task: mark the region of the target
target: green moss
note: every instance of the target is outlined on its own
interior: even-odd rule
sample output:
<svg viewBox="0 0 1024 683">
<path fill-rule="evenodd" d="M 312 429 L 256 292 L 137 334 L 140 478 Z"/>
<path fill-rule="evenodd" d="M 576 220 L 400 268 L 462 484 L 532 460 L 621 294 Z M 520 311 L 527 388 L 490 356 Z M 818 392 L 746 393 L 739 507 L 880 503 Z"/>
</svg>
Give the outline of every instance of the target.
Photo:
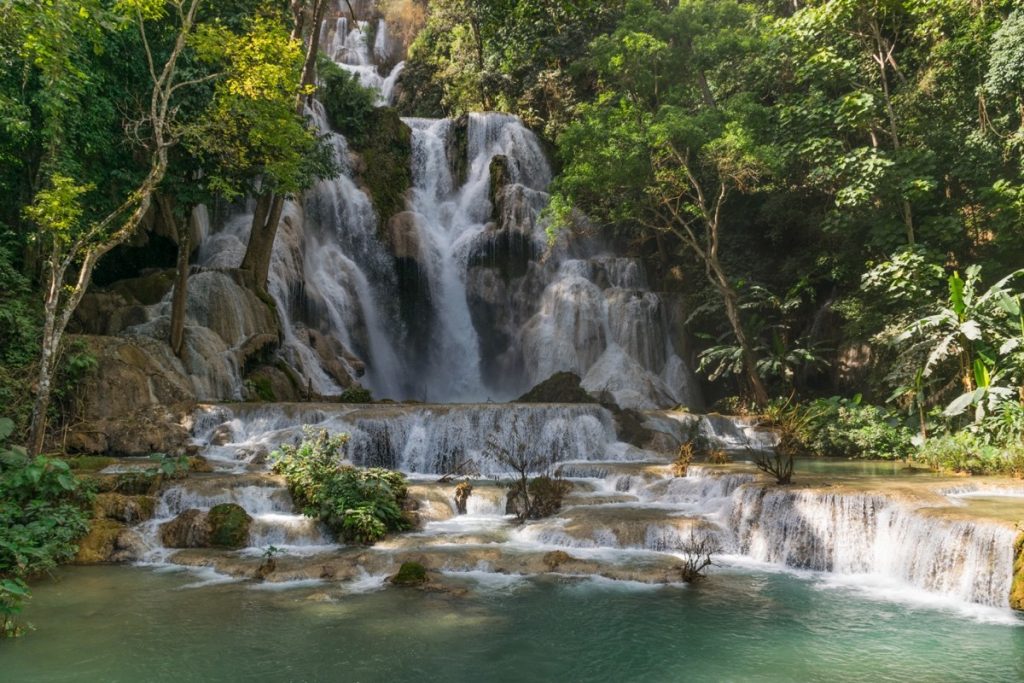
<svg viewBox="0 0 1024 683">
<path fill-rule="evenodd" d="M 1012 609 L 1024 611 L 1024 533 L 1021 533 L 1016 540 L 1015 545 L 1015 551 L 1014 572 L 1010 594 L 1010 605 Z"/>
<path fill-rule="evenodd" d="M 369 191 L 379 222 L 379 227 L 383 228 L 389 218 L 405 209 L 405 196 L 412 183 L 411 168 L 412 145 L 410 128 L 402 122 L 397 111 L 391 108 L 379 108 L 371 114 L 367 129 L 370 133 L 357 140 L 354 146 L 363 159 L 362 180 Z"/>
<path fill-rule="evenodd" d="M 98 564 L 110 562 L 116 548 L 117 538 L 126 527 L 123 523 L 108 519 L 97 519 L 92 521 L 89 531 L 78 543 L 78 550 L 73 562 L 77 564 Z"/>
<path fill-rule="evenodd" d="M 241 548 L 248 545 L 250 527 L 252 519 L 241 506 L 231 503 L 226 503 L 212 507 L 208 514 L 208 522 L 210 530 L 210 545 L 214 547 L 231 548 Z"/>
<path fill-rule="evenodd" d="M 156 498 L 152 496 L 140 495 L 129 496 L 117 493 L 108 492 L 97 494 L 93 508 L 95 518 L 110 519 L 132 524 L 151 519 L 155 511 Z"/>
<path fill-rule="evenodd" d="M 581 379 L 572 372 L 558 372 L 535 386 L 529 391 L 517 399 L 518 402 L 537 403 L 597 403 L 596 399 L 586 392 L 581 386 Z"/>
<path fill-rule="evenodd" d="M 338 400 L 343 403 L 369 403 L 373 401 L 372 395 L 370 391 L 358 385 L 355 385 L 347 389 L 340 395 Z"/>
<path fill-rule="evenodd" d="M 490 185 L 489 188 L 489 199 L 496 215 L 500 215 L 500 194 L 502 189 L 510 180 L 510 176 L 508 164 L 508 158 L 504 155 L 495 155 L 491 160 L 489 166 Z"/>
<path fill-rule="evenodd" d="M 270 378 L 263 376 L 256 376 L 248 380 L 255 395 L 258 401 L 267 402 L 274 402 L 276 398 Z"/>
<path fill-rule="evenodd" d="M 69 467 L 77 472 L 96 472 L 116 462 L 115 458 L 107 456 L 77 456 L 72 458 L 68 458 L 66 461 Z"/>
<path fill-rule="evenodd" d="M 415 586 L 425 584 L 428 579 L 426 570 L 424 566 L 417 562 L 410 561 L 402 563 L 399 570 L 390 580 L 392 584 L 400 586 Z"/>
</svg>

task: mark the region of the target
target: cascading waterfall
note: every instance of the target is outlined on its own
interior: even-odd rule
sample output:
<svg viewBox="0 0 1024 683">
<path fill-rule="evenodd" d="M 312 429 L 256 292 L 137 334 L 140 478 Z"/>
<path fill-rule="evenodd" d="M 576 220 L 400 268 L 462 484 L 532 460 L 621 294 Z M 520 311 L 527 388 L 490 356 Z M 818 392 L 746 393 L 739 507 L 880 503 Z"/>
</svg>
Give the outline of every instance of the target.
<svg viewBox="0 0 1024 683">
<path fill-rule="evenodd" d="M 257 405 L 208 407 L 196 415 L 193 434 L 219 472 L 200 483 L 168 487 L 146 527 L 155 546 L 159 526 L 183 511 L 239 503 L 254 517 L 250 545 L 318 547 L 328 541 L 319 526 L 295 514 L 284 486 L 263 472 L 269 450 L 301 438 L 301 424 L 350 434 L 345 456 L 357 465 L 390 467 L 420 476 L 454 473 L 495 478 L 509 473 L 491 451 L 517 444 L 578 484 L 577 498 L 561 515 L 514 531 L 511 541 L 526 547 L 679 552 L 693 533 L 714 535 L 726 551 L 764 562 L 842 574 L 873 574 L 982 605 L 1006 606 L 1014 531 L 996 523 L 943 517 L 886 494 L 765 487 L 752 473 L 727 473 L 694 465 L 686 478 L 668 477 L 659 455 L 617 442 L 612 413 L 597 405 L 493 404 L 484 401 L 512 399 L 559 371 L 576 372 L 586 390 L 628 408 L 650 411 L 701 402 L 675 340 L 672 299 L 652 290 L 641 260 L 612 254 L 594 241 L 560 239 L 549 246 L 543 215 L 551 172 L 539 141 L 515 116 L 481 112 L 462 119 L 402 119 L 412 132 L 412 183 L 403 216 L 410 247 L 402 259 L 381 239 L 381 222 L 360 183 L 345 137 L 331 130 L 321 104 L 313 103 L 307 113 L 330 145 L 342 174 L 316 184 L 301 201 L 288 201 L 273 252 L 269 285 L 281 330 L 279 356 L 317 396 L 338 395 L 356 378 L 378 398 L 416 399 L 456 405 Z M 196 388 L 202 399 L 243 399 L 241 349 L 275 326 L 252 312 L 264 310 L 229 273 L 241 263 L 252 217 L 251 203 L 214 232 L 204 210 L 193 217 L 202 272 L 192 277 L 189 320 L 195 324 L 184 359 Z M 403 62 L 383 20 L 372 26 L 342 17 L 324 23 L 323 49 L 388 103 Z M 646 426 L 679 442 L 700 434 L 714 447 L 761 450 L 773 447 L 775 437 L 752 422 L 679 412 L 648 413 Z M 472 523 L 499 526 L 504 496 L 491 492 L 469 500 Z M 398 260 L 414 262 L 417 278 L 413 326 L 404 305 L 409 294 Z M 156 305 L 138 332 L 161 336 L 169 300 Z"/>
<path fill-rule="evenodd" d="M 1014 530 L 998 524 L 949 519 L 914 510 L 884 495 L 809 490 L 791 490 L 741 487 L 734 496 L 729 522 L 739 552 L 761 561 L 841 574 L 875 574 L 898 580 L 927 591 L 954 596 L 964 601 L 994 606 L 1006 606 L 1012 572 Z"/>
</svg>

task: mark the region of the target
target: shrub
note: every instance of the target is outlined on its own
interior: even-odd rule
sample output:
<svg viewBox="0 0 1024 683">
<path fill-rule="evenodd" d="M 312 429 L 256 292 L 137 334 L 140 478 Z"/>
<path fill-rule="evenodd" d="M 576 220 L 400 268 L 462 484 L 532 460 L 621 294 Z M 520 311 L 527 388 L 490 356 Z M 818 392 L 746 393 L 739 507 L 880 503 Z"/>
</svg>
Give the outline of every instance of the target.
<svg viewBox="0 0 1024 683">
<path fill-rule="evenodd" d="M 1024 446 L 1017 444 L 1004 447 L 988 443 L 979 435 L 969 431 L 961 431 L 956 433 L 932 438 L 924 443 L 919 452 L 919 458 L 927 463 L 933 470 L 971 474 L 1006 474 L 1014 476 L 1024 476 Z"/>
<path fill-rule="evenodd" d="M 680 445 L 676 457 L 671 466 L 672 472 L 674 477 L 686 477 L 688 469 L 694 458 L 694 447 L 692 442 L 687 442 Z"/>
<path fill-rule="evenodd" d="M 572 483 L 560 477 L 553 477 L 542 475 L 529 480 L 527 486 L 528 497 L 523 495 L 523 480 L 515 480 L 508 485 L 509 491 L 506 507 L 506 513 L 515 514 L 518 520 L 537 519 L 553 515 L 560 510 L 564 497 L 572 490 Z"/>
<path fill-rule="evenodd" d="M 13 620 L 29 593 L 24 580 L 73 557 L 77 550 L 76 541 L 88 531 L 92 494 L 74 475 L 66 462 L 42 456 L 29 457 L 23 448 L 4 445 L 15 425 L 8 418 L 0 418 L 0 635 L 17 635 L 19 629 Z"/>
<path fill-rule="evenodd" d="M 274 471 L 284 475 L 293 499 L 304 515 L 321 520 L 336 536 L 355 543 L 371 544 L 383 538 L 388 532 L 406 530 L 409 525 L 402 513 L 407 494 L 407 482 L 401 473 L 381 468 L 362 469 L 341 464 L 341 451 L 348 438 L 345 434 L 330 435 L 326 430 L 317 431 L 306 427 L 306 437 L 298 446 L 284 445 L 272 454 Z"/>
<path fill-rule="evenodd" d="M 355 385 L 343 391 L 338 400 L 343 403 L 371 403 L 373 399 L 370 391 L 358 385 Z"/>
<path fill-rule="evenodd" d="M 330 125 L 353 141 L 361 140 L 364 135 L 369 132 L 369 121 L 376 105 L 376 95 L 374 91 L 361 85 L 357 76 L 341 68 L 329 60 L 323 59 L 318 65 L 318 72 L 323 85 L 318 94 L 320 101 L 323 103 Z"/>
<path fill-rule="evenodd" d="M 785 421 L 784 437 L 792 441 L 792 447 L 798 452 L 802 451 L 813 455 L 873 459 L 897 459 L 908 458 L 913 450 L 913 434 L 902 422 L 898 416 L 876 406 L 861 404 L 859 398 L 847 399 L 835 397 L 828 399 L 820 399 L 790 409 L 796 413 Z"/>
</svg>

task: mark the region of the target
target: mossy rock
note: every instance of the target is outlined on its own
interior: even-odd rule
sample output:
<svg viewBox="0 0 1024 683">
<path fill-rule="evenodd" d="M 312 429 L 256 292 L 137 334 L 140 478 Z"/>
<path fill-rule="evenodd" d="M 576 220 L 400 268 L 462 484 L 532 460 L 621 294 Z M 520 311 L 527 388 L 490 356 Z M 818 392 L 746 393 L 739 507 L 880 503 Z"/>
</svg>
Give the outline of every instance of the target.
<svg viewBox="0 0 1024 683">
<path fill-rule="evenodd" d="M 78 550 L 74 560 L 74 564 L 101 564 L 111 562 L 117 548 L 118 537 L 127 528 L 125 524 L 112 519 L 95 519 L 91 524 L 89 532 L 78 543 Z"/>
<path fill-rule="evenodd" d="M 354 403 L 358 404 L 373 403 L 373 398 L 371 392 L 357 384 L 344 390 L 337 400 L 342 403 Z"/>
<path fill-rule="evenodd" d="M 402 563 L 397 573 L 390 578 L 390 582 L 394 585 L 399 586 L 419 586 L 427 583 L 428 579 L 426 568 L 422 564 L 412 561 Z"/>
<path fill-rule="evenodd" d="M 188 468 L 190 472 L 209 473 L 214 471 L 213 467 L 206 458 L 200 455 L 188 456 Z"/>
<path fill-rule="evenodd" d="M 1024 533 L 1021 533 L 1016 540 L 1014 550 L 1015 550 L 1014 571 L 1010 594 L 1010 605 L 1012 609 L 1024 611 Z"/>
<path fill-rule="evenodd" d="M 156 500 L 154 496 L 138 495 L 127 495 L 111 492 L 97 494 L 94 503 L 94 516 L 100 519 L 114 520 L 130 524 L 138 523 L 152 518 L 155 512 Z"/>
<path fill-rule="evenodd" d="M 67 458 L 66 462 L 71 469 L 77 472 L 97 472 L 116 462 L 116 458 L 108 456 L 75 456 L 77 457 Z"/>
<path fill-rule="evenodd" d="M 391 239 L 384 227 L 392 216 L 404 210 L 406 194 L 412 184 L 411 160 L 412 154 L 412 131 L 401 119 L 396 110 L 385 107 L 377 109 L 371 114 L 367 129 L 373 133 L 363 136 L 354 147 L 363 160 L 360 176 L 369 193 L 378 218 L 380 234 L 385 241 Z"/>
<path fill-rule="evenodd" d="M 210 530 L 209 541 L 211 546 L 236 549 L 246 547 L 249 542 L 249 532 L 252 519 L 242 507 L 233 503 L 224 503 L 211 508 L 207 517 L 208 525 Z"/>
<path fill-rule="evenodd" d="M 597 400 L 582 388 L 580 377 L 571 372 L 557 372 L 547 379 L 539 383 L 526 393 L 518 398 L 517 402 L 538 403 L 597 403 Z"/>
</svg>

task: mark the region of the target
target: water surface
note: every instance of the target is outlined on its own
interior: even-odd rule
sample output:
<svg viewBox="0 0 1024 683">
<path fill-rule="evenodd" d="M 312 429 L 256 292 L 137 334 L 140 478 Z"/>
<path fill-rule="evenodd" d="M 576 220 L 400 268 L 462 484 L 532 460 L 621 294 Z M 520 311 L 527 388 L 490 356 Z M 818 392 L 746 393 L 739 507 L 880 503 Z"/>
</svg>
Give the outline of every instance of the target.
<svg viewBox="0 0 1024 683">
<path fill-rule="evenodd" d="M 825 575 L 810 578 L 743 568 L 720 570 L 698 587 L 649 587 L 565 578 L 520 579 L 490 575 L 461 581 L 472 590 L 462 595 L 394 589 L 351 595 L 331 584 L 306 585 L 283 590 L 258 590 L 250 584 L 231 583 L 182 588 L 197 581 L 193 574 L 127 567 L 63 569 L 54 581 L 41 583 L 25 616 L 38 628 L 24 638 L 0 644 L 0 670 L 4 681 L 394 681 L 880 681 L 1024 681 L 1024 622 L 992 610 L 1004 623 L 992 623 L 954 611 L 866 598 L 863 591 L 835 587 Z"/>
</svg>

